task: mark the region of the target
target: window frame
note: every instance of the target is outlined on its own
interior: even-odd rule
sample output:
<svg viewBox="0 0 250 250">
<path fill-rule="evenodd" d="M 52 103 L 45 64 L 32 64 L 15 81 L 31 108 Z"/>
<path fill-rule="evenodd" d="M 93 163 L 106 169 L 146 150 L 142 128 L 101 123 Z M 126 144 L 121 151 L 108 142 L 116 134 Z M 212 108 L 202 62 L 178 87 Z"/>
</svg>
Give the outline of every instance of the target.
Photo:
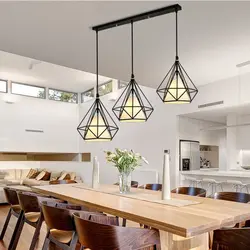
<svg viewBox="0 0 250 250">
<path fill-rule="evenodd" d="M 90 101 L 95 98 L 95 93 L 96 91 L 94 86 L 93 88 L 91 88 L 83 92 L 81 92 L 81 103 L 85 103 L 89 101 Z M 83 95 L 85 93 L 92 91 L 93 89 L 94 94 L 93 98 L 90 100 L 83 102 L 82 94 Z"/>
<path fill-rule="evenodd" d="M 30 84 L 28 84 L 20 82 L 11 81 L 11 94 L 23 96 L 28 97 L 36 98 L 44 100 L 46 99 L 46 87 L 36 85 Z M 13 86 L 12 88 L 13 83 L 16 84 L 18 84 L 26 86 L 35 87 L 44 89 L 44 97 L 41 97 L 28 95 L 16 93 L 13 93 Z"/>
<path fill-rule="evenodd" d="M 6 84 L 6 91 L 1 91 L 0 89 L 0 93 L 8 93 L 8 80 L 0 79 L 0 81 L 4 81 Z"/>
<path fill-rule="evenodd" d="M 129 83 L 130 82 L 121 81 L 123 80 L 118 80 L 118 86 L 117 86 L 119 91 L 119 89 L 121 89 L 126 88 Z M 121 87 L 121 85 L 123 82 L 127 84 L 125 85 L 127 86 Z"/>
<path fill-rule="evenodd" d="M 99 85 L 98 86 L 98 92 L 100 97 L 104 96 L 113 92 L 114 91 L 113 80 L 112 78 L 111 80 L 109 80 Z M 100 95 L 100 91 L 99 88 L 104 85 L 106 85 L 111 82 L 112 84 L 112 91 L 103 95 Z"/>
<path fill-rule="evenodd" d="M 48 88 L 48 100 L 57 101 L 64 103 L 77 104 L 78 104 L 79 100 L 78 102 L 79 95 L 78 97 L 78 92 L 65 91 L 65 90 L 58 89 L 52 88 Z M 50 100 L 49 90 L 53 90 L 55 91 L 67 93 L 71 94 L 75 94 L 77 95 L 76 102 L 77 103 L 73 102 L 68 102 L 59 100 L 51 99 Z"/>
</svg>

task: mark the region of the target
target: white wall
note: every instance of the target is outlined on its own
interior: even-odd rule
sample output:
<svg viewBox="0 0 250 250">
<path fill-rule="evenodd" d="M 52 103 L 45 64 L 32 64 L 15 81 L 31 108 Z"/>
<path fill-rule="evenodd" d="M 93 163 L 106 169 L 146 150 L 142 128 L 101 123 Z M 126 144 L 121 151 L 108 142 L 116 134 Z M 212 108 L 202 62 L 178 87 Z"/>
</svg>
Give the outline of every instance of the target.
<svg viewBox="0 0 250 250">
<path fill-rule="evenodd" d="M 148 98 L 155 109 L 148 121 L 144 123 L 120 123 L 115 117 L 114 119 L 119 126 L 119 130 L 117 134 L 111 142 L 97 142 L 99 143 L 80 141 L 80 152 L 92 152 L 92 156 L 97 156 L 100 162 L 100 179 L 102 183 L 112 183 L 117 181 L 117 170 L 111 165 L 106 163 L 104 151 L 107 150 L 113 150 L 117 147 L 123 149 L 131 149 L 142 154 L 149 161 L 149 165 L 144 164 L 141 169 L 154 169 L 159 171 L 161 181 L 162 168 L 163 164 L 163 153 L 164 149 L 170 149 L 171 153 L 171 167 L 172 185 L 174 188 L 178 169 L 176 163 L 177 129 L 177 124 L 178 120 L 176 116 L 176 111 L 175 106 L 165 104 L 161 102 L 154 89 L 143 87 L 143 91 Z M 101 99 L 107 109 L 113 117 L 112 108 L 115 102 L 109 101 L 111 95 L 106 95 Z M 80 107 L 80 117 L 82 118 L 89 108 L 93 101 L 82 104 Z"/>
<path fill-rule="evenodd" d="M 78 125 L 78 105 L 74 104 L 58 102 L 58 101 L 43 100 L 35 98 L 11 95 L 11 99 L 15 102 L 12 104 L 7 104 L 5 101 L 9 94 L 0 94 L 0 115 L 1 119 L 0 126 L 0 151 L 27 152 L 78 152 L 78 134 L 76 129 Z M 31 133 L 25 132 L 25 129 L 36 129 L 43 130 L 45 133 Z"/>
<path fill-rule="evenodd" d="M 114 150 L 114 147 L 132 149 L 140 153 L 148 159 L 150 165 L 143 165 L 142 169 L 152 169 L 159 172 L 160 182 L 161 178 L 163 159 L 163 149 L 171 149 L 171 168 L 172 186 L 174 187 L 178 180 L 178 143 L 179 139 L 199 140 L 201 144 L 218 145 L 220 148 L 220 169 L 227 168 L 226 158 L 225 131 L 220 131 L 216 132 L 206 131 L 201 132 L 201 128 L 205 126 L 214 126 L 216 123 L 205 123 L 201 121 L 187 120 L 184 123 L 183 117 L 178 117 L 177 114 L 183 114 L 199 111 L 198 105 L 215 101 L 224 100 L 223 106 L 233 106 L 248 102 L 250 101 L 245 92 L 248 88 L 247 82 L 250 78 L 248 75 L 242 78 L 240 85 L 237 77 L 227 79 L 201 87 L 197 96 L 192 104 L 180 105 L 163 104 L 157 95 L 154 89 L 143 87 L 143 90 L 148 97 L 155 109 L 149 120 L 145 123 L 120 123 L 114 118 L 120 129 L 112 142 L 100 142 L 96 143 L 84 142 L 77 133 L 76 128 L 80 120 L 88 110 L 93 101 L 78 105 L 53 101 L 11 95 L 15 100 L 15 104 L 7 104 L 3 101 L 8 95 L 4 94 L 0 94 L 0 113 L 1 117 L 0 130 L 0 151 L 33 152 L 92 152 L 92 156 L 97 155 L 100 161 L 101 182 L 106 183 L 112 183 L 117 181 L 117 173 L 114 167 L 106 163 L 105 158 L 104 150 Z M 115 93 L 101 97 L 110 114 L 115 102 L 109 101 L 110 96 L 119 95 L 119 93 Z M 249 141 L 243 132 L 239 135 L 240 147 L 249 148 Z M 79 171 L 86 172 L 87 176 L 91 175 L 91 164 L 86 164 L 86 168 L 76 163 L 71 163 L 79 166 Z M 41 134 L 28 133 L 24 131 L 27 129 L 41 129 L 45 132 Z M 62 165 L 55 163 L 54 167 L 62 169 Z M 201 110 L 217 109 L 219 107 L 210 107 Z"/>
<path fill-rule="evenodd" d="M 236 113 L 232 113 L 227 116 L 227 124 L 230 125 L 237 125 L 234 127 L 228 127 L 227 130 L 228 157 L 229 157 L 231 163 L 229 167 L 229 169 L 241 169 L 242 164 L 243 165 L 245 166 L 250 165 L 250 159 L 249 155 L 250 149 L 250 125 L 246 126 L 236 126 L 242 124 L 250 123 L 250 115 L 240 115 Z"/>
</svg>

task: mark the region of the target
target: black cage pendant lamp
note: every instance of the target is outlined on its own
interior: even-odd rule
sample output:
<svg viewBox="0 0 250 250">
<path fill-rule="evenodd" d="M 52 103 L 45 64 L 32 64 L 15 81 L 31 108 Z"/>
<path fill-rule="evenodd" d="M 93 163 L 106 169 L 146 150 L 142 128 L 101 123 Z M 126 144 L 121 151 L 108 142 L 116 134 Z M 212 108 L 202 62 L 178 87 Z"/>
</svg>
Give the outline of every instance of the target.
<svg viewBox="0 0 250 250">
<path fill-rule="evenodd" d="M 178 51 L 178 11 L 176 11 L 176 58 L 174 63 L 167 74 L 164 78 L 157 90 L 157 93 L 160 97 L 164 103 L 180 103 L 178 104 L 187 103 L 191 103 L 193 99 L 194 99 L 198 92 L 198 90 L 181 64 L 179 60 Z"/>
<path fill-rule="evenodd" d="M 118 131 L 118 128 L 116 124 L 99 98 L 98 87 L 98 80 L 99 82 L 98 75 L 98 30 L 96 30 L 96 98 L 94 102 L 82 120 L 77 128 L 78 131 L 82 138 L 86 141 L 111 141 L 115 135 Z"/>
<path fill-rule="evenodd" d="M 131 21 L 131 79 L 129 83 L 124 90 L 120 97 L 119 97 L 112 110 L 118 119 L 122 122 L 144 122 L 148 120 L 153 111 L 153 108 L 149 101 L 145 95 L 136 81 L 134 75 L 133 52 L 133 21 Z"/>
</svg>

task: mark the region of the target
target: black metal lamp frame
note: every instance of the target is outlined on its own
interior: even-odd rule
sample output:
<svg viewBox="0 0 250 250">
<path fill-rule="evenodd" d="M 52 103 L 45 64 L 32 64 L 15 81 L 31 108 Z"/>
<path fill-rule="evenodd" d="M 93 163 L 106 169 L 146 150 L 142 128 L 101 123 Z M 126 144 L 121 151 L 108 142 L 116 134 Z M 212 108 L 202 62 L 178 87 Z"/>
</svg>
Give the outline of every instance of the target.
<svg viewBox="0 0 250 250">
<path fill-rule="evenodd" d="M 176 55 L 174 64 L 172 66 L 166 75 L 157 89 L 157 93 L 164 103 L 191 103 L 193 99 L 194 99 L 198 92 L 198 90 L 189 76 L 181 64 L 179 60 L 178 51 L 178 11 L 176 11 Z M 176 86 L 173 87 L 172 84 L 175 79 L 176 81 Z M 167 100 L 167 97 L 170 97 L 170 100 Z M 179 95 L 179 90 L 181 93 L 181 95 Z M 183 84 L 180 84 L 180 80 L 181 82 Z M 186 99 L 183 97 L 187 97 Z"/>
<path fill-rule="evenodd" d="M 117 27 L 122 25 L 131 24 L 131 79 L 129 83 L 117 101 L 112 109 L 117 118 L 121 121 L 147 121 L 154 109 L 136 81 L 134 76 L 133 61 L 133 26 L 134 22 L 135 22 L 155 17 L 171 13 L 181 11 L 181 6 L 177 4 L 169 6 L 165 7 L 135 15 L 117 20 L 103 24 L 92 27 L 92 29 L 96 31 L 100 31 L 108 29 Z"/>
<path fill-rule="evenodd" d="M 99 53 L 98 46 L 98 30 L 96 30 L 96 98 L 94 102 L 82 120 L 77 128 L 77 130 L 82 138 L 86 141 L 111 141 L 118 131 L 119 129 L 115 122 L 114 121 L 101 101 L 99 97 L 98 85 L 99 81 L 99 76 L 98 72 L 99 68 L 98 51 Z M 93 119 L 96 117 L 97 124 L 93 124 Z M 99 118 L 101 117 L 103 124 L 99 124 Z M 93 136 L 90 138 L 87 136 L 89 135 Z M 85 120 L 87 120 L 86 125 L 83 124 L 85 124 Z M 108 134 L 108 137 L 103 136 Z"/>
</svg>

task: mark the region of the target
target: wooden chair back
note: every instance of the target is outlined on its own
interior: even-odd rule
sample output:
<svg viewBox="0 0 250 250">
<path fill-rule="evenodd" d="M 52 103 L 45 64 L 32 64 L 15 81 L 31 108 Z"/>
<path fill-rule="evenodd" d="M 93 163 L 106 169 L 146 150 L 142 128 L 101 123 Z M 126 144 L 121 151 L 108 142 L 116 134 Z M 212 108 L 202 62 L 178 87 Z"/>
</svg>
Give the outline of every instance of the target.
<svg viewBox="0 0 250 250">
<path fill-rule="evenodd" d="M 213 198 L 216 199 L 231 201 L 236 202 L 244 203 L 248 203 L 250 200 L 250 194 L 246 193 L 234 192 L 218 192 L 214 194 Z"/>
<path fill-rule="evenodd" d="M 7 187 L 5 187 L 3 188 L 6 198 L 7 202 L 11 205 L 17 205 L 19 204 L 18 195 L 17 197 L 17 192 L 14 190 Z"/>
<path fill-rule="evenodd" d="M 249 238 L 250 232 L 250 228 L 233 228 L 231 229 L 224 229 L 216 230 L 214 231 L 213 240 L 212 250 L 244 250 L 249 249 L 250 243 L 250 236 Z"/>
<path fill-rule="evenodd" d="M 171 191 L 171 193 L 183 194 L 193 196 L 206 197 L 206 190 L 201 188 L 193 187 L 179 187 Z"/>
<path fill-rule="evenodd" d="M 50 185 L 63 184 L 71 184 L 78 183 L 74 180 L 54 180 L 49 182 Z"/>
<path fill-rule="evenodd" d="M 161 191 L 162 189 L 162 184 L 146 184 L 145 187 L 145 189 L 157 191 Z"/>
<path fill-rule="evenodd" d="M 131 187 L 137 188 L 139 184 L 137 181 L 131 181 Z M 114 183 L 114 185 L 119 185 L 118 181 L 117 183 Z"/>
<path fill-rule="evenodd" d="M 37 194 L 28 192 L 17 192 L 18 199 L 22 210 L 25 212 L 23 213 L 34 212 L 41 212 L 40 207 L 38 199 Z"/>
<path fill-rule="evenodd" d="M 88 219 L 91 213 L 92 214 L 96 212 L 83 206 L 70 204 L 60 203 L 56 202 L 52 203 L 51 202 L 43 201 L 42 204 L 42 209 L 45 221 L 47 225 L 50 229 L 54 229 L 68 231 L 73 231 L 76 229 L 75 228 L 72 217 L 72 213 L 75 212 L 79 211 L 84 212 L 82 216 L 83 216 Z"/>
<path fill-rule="evenodd" d="M 136 181 L 131 181 L 131 187 L 137 188 L 139 183 Z"/>
<path fill-rule="evenodd" d="M 47 202 L 42 202 L 42 208 L 44 219 L 49 229 L 54 229 L 66 231 L 75 231 L 75 227 L 72 218 L 72 214 L 68 208 L 67 210 L 67 203 L 63 208 L 61 203 L 57 208 L 57 203 L 51 204 L 48 205 Z"/>
<path fill-rule="evenodd" d="M 159 243 L 159 236 L 157 230 L 134 228 L 122 227 L 111 225 L 116 223 L 116 218 L 107 216 L 91 216 L 89 220 L 81 219 L 78 215 L 74 213 L 74 218 L 76 229 L 81 245 L 87 248 L 94 249 L 110 250 L 111 249 L 140 249 L 143 247 L 153 246 Z"/>
</svg>

